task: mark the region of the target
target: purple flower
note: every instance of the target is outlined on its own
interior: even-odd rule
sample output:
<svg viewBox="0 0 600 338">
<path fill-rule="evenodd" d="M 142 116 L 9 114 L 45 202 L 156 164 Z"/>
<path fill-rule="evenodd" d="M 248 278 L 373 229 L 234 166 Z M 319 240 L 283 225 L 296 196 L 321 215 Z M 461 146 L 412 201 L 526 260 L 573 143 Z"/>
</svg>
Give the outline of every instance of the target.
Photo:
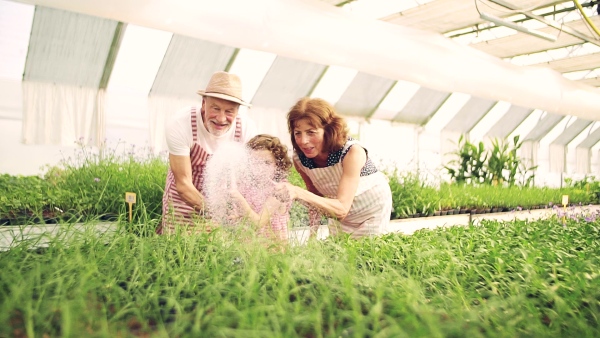
<svg viewBox="0 0 600 338">
<path fill-rule="evenodd" d="M 94 179 L 95 182 L 100 182 L 100 178 L 97 177 L 95 178 Z"/>
<path fill-rule="evenodd" d="M 518 206 L 517 209 L 518 211 L 522 211 L 522 207 L 520 206 Z"/>
</svg>

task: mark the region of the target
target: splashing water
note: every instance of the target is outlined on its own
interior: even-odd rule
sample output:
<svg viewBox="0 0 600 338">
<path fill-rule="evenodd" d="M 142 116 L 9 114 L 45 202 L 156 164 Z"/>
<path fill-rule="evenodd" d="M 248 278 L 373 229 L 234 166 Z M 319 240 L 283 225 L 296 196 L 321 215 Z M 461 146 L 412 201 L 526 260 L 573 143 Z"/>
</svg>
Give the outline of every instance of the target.
<svg viewBox="0 0 600 338">
<path fill-rule="evenodd" d="M 230 190 L 235 189 L 241 193 L 256 212 L 260 210 L 267 197 L 273 193 L 275 183 L 272 176 L 273 168 L 253 156 L 253 151 L 247 148 L 244 144 L 236 142 L 228 142 L 220 145 L 207 162 L 205 169 L 203 190 L 209 214 L 212 220 L 223 225 L 235 225 L 236 220 L 231 220 L 229 216 L 240 213 L 231 197 Z"/>
</svg>

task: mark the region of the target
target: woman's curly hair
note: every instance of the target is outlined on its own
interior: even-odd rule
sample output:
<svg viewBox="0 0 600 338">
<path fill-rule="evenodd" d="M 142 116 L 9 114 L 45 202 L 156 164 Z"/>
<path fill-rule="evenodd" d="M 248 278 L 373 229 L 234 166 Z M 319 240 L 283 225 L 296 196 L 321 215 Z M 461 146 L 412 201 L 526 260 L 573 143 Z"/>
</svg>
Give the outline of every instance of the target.
<svg viewBox="0 0 600 338">
<path fill-rule="evenodd" d="M 282 144 L 279 138 L 271 135 L 264 134 L 260 134 L 255 136 L 247 142 L 247 147 L 252 150 L 269 150 L 273 155 L 277 167 L 275 180 L 279 181 L 286 178 L 288 174 L 292 164 L 288 154 L 288 149 L 286 145 Z"/>
<path fill-rule="evenodd" d="M 298 101 L 290 110 L 287 115 L 288 123 L 288 130 L 290 134 L 293 147 L 297 153 L 301 153 L 301 149 L 297 144 L 295 139 L 294 132 L 297 123 L 302 120 L 306 120 L 313 128 L 324 128 L 323 143 L 323 150 L 332 153 L 342 148 L 346 142 L 349 133 L 347 125 L 344 118 L 337 113 L 332 105 L 323 99 L 304 97 Z"/>
</svg>

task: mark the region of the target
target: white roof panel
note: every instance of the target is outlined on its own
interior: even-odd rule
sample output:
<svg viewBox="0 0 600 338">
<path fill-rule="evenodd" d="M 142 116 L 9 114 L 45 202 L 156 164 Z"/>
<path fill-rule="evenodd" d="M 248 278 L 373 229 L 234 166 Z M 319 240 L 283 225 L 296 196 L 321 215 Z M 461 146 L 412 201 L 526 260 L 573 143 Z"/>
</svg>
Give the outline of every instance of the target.
<svg viewBox="0 0 600 338">
<path fill-rule="evenodd" d="M 216 71 L 224 70 L 234 55 L 236 48 L 179 35 L 173 35 L 167 50 L 165 54 L 153 84 L 150 94 L 155 95 L 170 96 L 179 98 L 198 99 L 197 91 L 204 88 L 212 75 Z"/>
<path fill-rule="evenodd" d="M 341 114 L 348 116 L 356 116 L 369 117 L 376 109 L 392 88 L 396 81 L 370 74 L 359 72 L 350 84 L 340 99 L 335 105 L 336 110 Z"/>
<path fill-rule="evenodd" d="M 496 105 L 496 101 L 472 97 L 445 127 L 444 130 L 449 130 L 464 133 L 470 132 L 471 130 L 480 120 L 486 114 Z"/>
<path fill-rule="evenodd" d="M 563 145 L 565 146 L 569 143 L 586 128 L 594 122 L 592 121 L 581 119 L 577 119 L 562 132 L 551 144 L 559 145 Z"/>
<path fill-rule="evenodd" d="M 117 21 L 110 20 L 59 10 L 37 6 L 35 11 L 24 75 L 25 80 L 62 83 L 93 88 L 98 88 L 117 26 Z"/>
<path fill-rule="evenodd" d="M 277 57 L 263 80 L 254 97 L 252 103 L 257 106 L 282 109 L 287 111 L 297 100 L 308 95 L 325 71 L 325 66 L 309 62 L 282 57 Z M 273 93 L 278 93 L 278 95 L 273 95 Z"/>
</svg>

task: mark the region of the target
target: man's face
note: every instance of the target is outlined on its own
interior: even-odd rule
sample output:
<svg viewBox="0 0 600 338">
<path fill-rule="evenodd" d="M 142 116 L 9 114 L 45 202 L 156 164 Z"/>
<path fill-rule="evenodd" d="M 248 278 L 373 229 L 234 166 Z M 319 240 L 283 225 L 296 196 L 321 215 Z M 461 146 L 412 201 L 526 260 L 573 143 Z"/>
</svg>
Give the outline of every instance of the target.
<svg viewBox="0 0 600 338">
<path fill-rule="evenodd" d="M 208 132 L 216 136 L 220 136 L 226 133 L 230 128 L 238 113 L 239 104 L 234 102 L 229 101 L 218 98 L 208 96 L 203 98 L 202 107 L 202 115 L 203 123 Z"/>
</svg>

